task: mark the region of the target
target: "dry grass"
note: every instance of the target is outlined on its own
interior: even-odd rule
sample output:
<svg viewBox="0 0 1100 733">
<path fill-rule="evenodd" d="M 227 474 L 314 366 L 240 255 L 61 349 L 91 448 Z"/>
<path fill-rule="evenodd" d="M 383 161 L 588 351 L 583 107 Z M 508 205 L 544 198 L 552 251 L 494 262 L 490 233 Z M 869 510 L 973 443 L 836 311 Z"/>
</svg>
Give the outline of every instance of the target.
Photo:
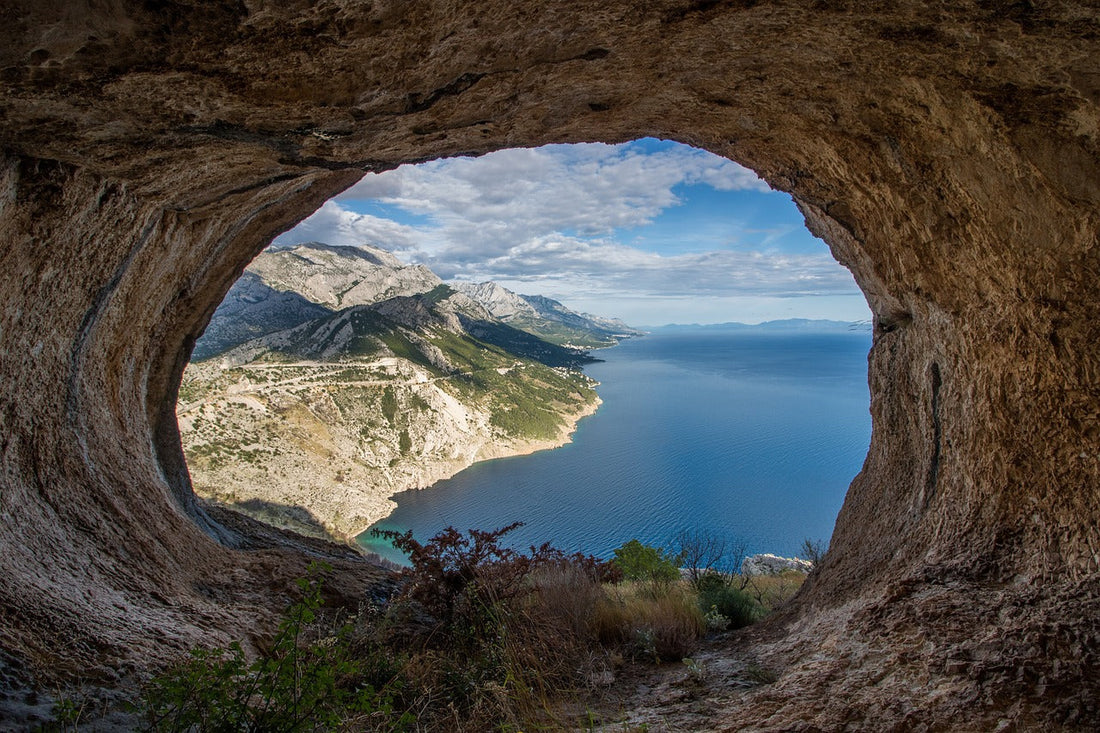
<svg viewBox="0 0 1100 733">
<path fill-rule="evenodd" d="M 340 655 L 322 669 L 341 694 L 371 690 L 368 708 L 335 705 L 331 712 L 356 730 L 443 730 L 459 732 L 493 730 L 558 730 L 574 726 L 576 711 L 563 710 L 561 701 L 591 699 L 591 693 L 614 682 L 627 658 L 634 660 L 632 667 L 686 659 L 707 628 L 700 606 L 707 592 L 686 581 L 609 582 L 597 561 L 543 550 L 526 557 L 496 544 L 509 528 L 494 532 L 440 533 L 427 546 L 416 543 L 418 564 L 398 596 L 385 607 L 364 607 L 353 622 L 339 610 L 314 618 L 303 632 L 304 650 L 330 649 L 309 640 L 341 640 Z M 798 574 L 747 578 L 745 592 L 737 589 L 732 576 L 723 578 L 719 589 L 739 595 L 753 608 L 758 601 L 770 610 L 790 597 L 805 578 Z M 774 680 L 767 670 L 746 669 L 746 678 L 759 685 Z"/>
<path fill-rule="evenodd" d="M 806 578 L 807 574 L 792 570 L 788 570 L 776 575 L 756 575 L 743 578 L 744 591 L 755 599 L 766 613 L 771 613 L 783 605 L 792 598 L 802 585 Z"/>
<path fill-rule="evenodd" d="M 568 727 L 561 701 L 582 698 L 614 679 L 625 656 L 643 664 L 678 661 L 690 656 L 697 641 L 707 632 L 698 590 L 686 581 L 600 583 L 579 564 L 551 563 L 532 568 L 505 599 L 487 604 L 477 615 L 487 614 L 474 639 L 454 639 L 438 647 L 430 642 L 403 646 L 406 651 L 401 674 L 408 695 L 405 708 L 427 729 L 462 731 L 556 729 Z M 743 592 L 768 612 L 783 603 L 798 589 L 805 576 L 794 574 L 748 578 Z M 486 585 L 496 574 L 488 571 L 481 579 Z"/>
<path fill-rule="evenodd" d="M 607 653 L 597 645 L 591 628 L 597 605 L 604 594 L 603 586 L 572 565 L 539 569 L 530 576 L 530 590 L 514 618 L 507 625 L 508 632 L 504 645 L 504 664 L 509 669 L 508 677 L 512 681 L 510 705 L 515 720 L 543 718 L 565 692 L 588 686 L 607 665 Z"/>
<path fill-rule="evenodd" d="M 694 644 L 705 632 L 705 622 L 694 594 L 686 583 L 627 582 L 616 586 L 605 586 L 603 596 L 594 607 L 593 630 L 598 640 L 606 644 L 627 643 L 636 657 L 662 661 L 678 661 L 689 654 Z"/>
</svg>

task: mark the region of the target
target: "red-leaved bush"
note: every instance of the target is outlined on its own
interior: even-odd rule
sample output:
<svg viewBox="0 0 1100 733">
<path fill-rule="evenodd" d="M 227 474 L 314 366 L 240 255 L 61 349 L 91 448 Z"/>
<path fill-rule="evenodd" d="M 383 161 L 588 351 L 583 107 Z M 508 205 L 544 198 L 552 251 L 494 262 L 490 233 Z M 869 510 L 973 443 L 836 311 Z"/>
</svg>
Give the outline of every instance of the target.
<svg viewBox="0 0 1100 733">
<path fill-rule="evenodd" d="M 386 539 L 409 556 L 411 567 L 402 570 L 402 583 L 399 598 L 417 603 L 428 614 L 443 625 L 453 624 L 462 615 L 502 609 L 519 596 L 532 590 L 528 577 L 537 570 L 555 568 L 572 568 L 597 583 L 618 581 L 622 575 L 613 563 L 580 553 L 568 554 L 546 543 L 522 553 L 500 543 L 506 535 L 522 526 L 522 521 L 491 531 L 471 529 L 465 535 L 453 527 L 447 527 L 423 544 L 415 539 L 411 531 L 403 532 L 374 530 L 372 534 Z"/>
</svg>

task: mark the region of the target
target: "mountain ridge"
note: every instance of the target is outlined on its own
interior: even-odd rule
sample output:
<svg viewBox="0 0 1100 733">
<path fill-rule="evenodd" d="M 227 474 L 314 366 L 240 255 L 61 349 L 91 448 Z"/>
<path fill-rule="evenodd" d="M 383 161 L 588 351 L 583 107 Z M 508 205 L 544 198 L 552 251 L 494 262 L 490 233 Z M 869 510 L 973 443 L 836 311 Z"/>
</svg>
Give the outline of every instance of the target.
<svg viewBox="0 0 1100 733">
<path fill-rule="evenodd" d="M 643 333 L 618 320 L 574 312 L 556 300 L 540 296 L 519 295 L 493 282 L 447 284 L 423 265 L 405 265 L 391 253 L 371 245 L 349 246 L 309 242 L 265 250 L 253 260 L 237 283 L 233 285 L 194 347 L 193 360 L 211 358 L 252 338 L 261 337 L 349 307 L 378 305 L 395 298 L 419 296 L 449 288 L 450 309 L 486 333 L 500 330 L 485 325 L 496 320 L 562 348 L 577 352 L 574 366 L 587 362 L 583 350 L 614 345 L 620 339 Z M 552 349 L 542 350 L 554 354 L 559 366 L 570 361 Z M 520 337 L 510 339 L 516 344 L 534 342 Z"/>
<path fill-rule="evenodd" d="M 634 329 L 619 319 L 605 318 L 576 312 L 566 307 L 559 301 L 544 296 L 519 294 L 491 281 L 479 283 L 456 281 L 451 285 L 482 305 L 490 314 L 508 324 L 529 332 L 553 343 L 574 348 L 602 348 L 615 345 L 620 339 L 641 335 L 642 331 Z"/>
<path fill-rule="evenodd" d="M 493 316 L 488 309 L 421 266 L 407 266 L 385 251 L 308 243 L 261 253 L 233 288 L 200 339 L 181 383 L 177 418 L 197 495 L 291 529 L 348 538 L 393 511 L 392 493 L 428 486 L 480 460 L 552 448 L 567 442 L 579 419 L 599 407 L 593 381 L 577 370 L 593 358 L 583 349 L 553 343 Z M 304 509 L 317 523 L 301 522 Z"/>
<path fill-rule="evenodd" d="M 442 280 L 424 265 L 407 265 L 385 250 L 368 245 L 354 246 L 337 246 L 316 242 L 305 242 L 293 246 L 266 250 L 256 257 L 246 270 L 257 275 L 270 286 L 278 290 L 295 292 L 316 303 L 335 310 L 356 305 L 367 305 L 400 295 L 413 295 L 428 291 L 441 284 Z"/>
</svg>

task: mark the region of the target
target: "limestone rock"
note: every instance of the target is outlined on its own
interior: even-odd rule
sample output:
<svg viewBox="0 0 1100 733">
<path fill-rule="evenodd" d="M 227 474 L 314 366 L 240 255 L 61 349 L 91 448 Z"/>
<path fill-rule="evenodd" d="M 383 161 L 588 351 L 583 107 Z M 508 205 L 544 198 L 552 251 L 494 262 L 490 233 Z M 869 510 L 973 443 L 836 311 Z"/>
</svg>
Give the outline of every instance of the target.
<svg viewBox="0 0 1100 733">
<path fill-rule="evenodd" d="M 192 360 L 200 360 L 215 355 L 244 342 L 293 327 L 330 314 L 330 310 L 309 300 L 294 292 L 276 290 L 268 285 L 257 274 L 246 271 L 230 290 L 215 313 L 192 353 Z"/>
<path fill-rule="evenodd" d="M 454 282 L 453 286 L 460 292 L 485 308 L 492 316 L 518 328 L 539 336 L 555 344 L 584 348 L 595 348 L 615 345 L 621 339 L 642 334 L 618 319 L 579 313 L 571 310 L 558 301 L 539 295 L 520 295 L 493 282 L 475 283 Z"/>
<path fill-rule="evenodd" d="M 662 0 L 415 2 L 181 2 L 9 0 L 0 11 L 0 552 L 0 646 L 45 683 L 69 675 L 104 680 L 166 660 L 192 644 L 225 642 L 270 626 L 293 579 L 322 548 L 229 522 L 196 502 L 182 455 L 175 415 L 177 387 L 195 339 L 245 265 L 271 241 L 363 175 L 413 161 L 543 143 L 665 137 L 700 146 L 751 167 L 794 201 L 865 292 L 876 324 L 868 365 L 873 433 L 866 462 L 849 490 L 824 562 L 789 611 L 746 639 L 780 681 L 713 705 L 706 729 L 1089 729 L 1100 720 L 1100 426 L 1100 241 L 1100 16 L 1085 0 L 855 3 Z M 338 587 L 353 597 L 375 575 L 359 562 L 337 559 Z"/>
<path fill-rule="evenodd" d="M 443 283 L 430 269 L 422 265 L 406 265 L 388 251 L 365 244 L 354 246 L 339 246 L 310 242 L 287 248 L 268 248 L 249 264 L 248 270 L 277 290 L 295 292 L 313 302 L 335 310 L 357 305 L 371 305 L 391 298 L 425 293 Z"/>
<path fill-rule="evenodd" d="M 537 312 L 523 297 L 505 288 L 494 282 L 472 283 L 464 282 L 456 282 L 452 285 L 460 292 L 468 296 L 483 306 L 495 317 L 507 321 L 518 316 L 534 316 Z"/>
<path fill-rule="evenodd" d="M 809 573 L 813 568 L 813 563 L 799 558 L 787 558 L 768 553 L 749 556 L 742 561 L 741 570 L 741 575 L 777 575 L 785 571 L 791 570 L 803 573 Z"/>
</svg>

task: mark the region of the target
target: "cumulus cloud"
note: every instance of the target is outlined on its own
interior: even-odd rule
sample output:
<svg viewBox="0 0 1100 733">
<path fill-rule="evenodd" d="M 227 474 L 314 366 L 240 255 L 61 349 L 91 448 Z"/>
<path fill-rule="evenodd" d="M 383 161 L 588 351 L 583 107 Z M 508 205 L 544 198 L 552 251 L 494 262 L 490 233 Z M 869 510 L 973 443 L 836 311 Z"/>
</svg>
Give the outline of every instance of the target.
<svg viewBox="0 0 1100 733">
<path fill-rule="evenodd" d="M 414 253 L 418 251 L 422 233 L 415 228 L 386 218 L 354 212 L 331 200 L 291 230 L 276 238 L 273 245 L 286 245 L 309 241 L 316 241 L 328 244 L 356 246 L 366 244 L 398 253 Z"/>
<path fill-rule="evenodd" d="M 464 273 L 464 279 L 491 279 L 533 283 L 555 281 L 589 297 L 600 291 L 639 292 L 669 296 L 723 296 L 735 293 L 787 297 L 848 293 L 854 290 L 851 275 L 827 255 L 770 255 L 757 252 L 715 251 L 668 256 L 636 249 L 613 242 L 588 240 L 559 236 L 549 236 L 531 240 Z"/>
<path fill-rule="evenodd" d="M 768 186 L 751 171 L 719 156 L 680 145 L 619 145 L 588 144 L 505 150 L 479 157 L 445 159 L 368 175 L 275 242 L 285 244 L 312 239 L 337 244 L 367 243 L 390 250 L 406 261 L 428 264 L 444 279 L 497 280 L 531 284 L 527 291 L 589 298 L 600 292 L 629 293 L 638 297 L 816 296 L 856 292 L 852 277 L 823 250 L 817 255 L 743 251 L 728 246 L 739 237 L 736 231 L 722 232 L 706 247 L 707 230 L 685 231 L 682 239 L 696 251 L 686 252 L 622 244 L 624 231 L 635 245 L 647 241 L 646 227 L 668 210 L 681 204 L 685 186 L 706 186 L 719 191 L 769 192 Z"/>
<path fill-rule="evenodd" d="M 337 198 L 340 202 L 375 199 L 417 214 L 429 216 L 446 232 L 447 255 L 455 259 L 475 259 L 493 255 L 523 241 L 557 232 L 596 236 L 648 224 L 664 210 L 680 202 L 673 190 L 678 185 L 706 184 L 720 190 L 768 190 L 767 186 L 751 171 L 728 160 L 684 146 L 649 153 L 626 146 L 587 144 L 546 146 L 541 148 L 504 150 L 478 158 L 445 159 L 368 176 Z"/>
</svg>

